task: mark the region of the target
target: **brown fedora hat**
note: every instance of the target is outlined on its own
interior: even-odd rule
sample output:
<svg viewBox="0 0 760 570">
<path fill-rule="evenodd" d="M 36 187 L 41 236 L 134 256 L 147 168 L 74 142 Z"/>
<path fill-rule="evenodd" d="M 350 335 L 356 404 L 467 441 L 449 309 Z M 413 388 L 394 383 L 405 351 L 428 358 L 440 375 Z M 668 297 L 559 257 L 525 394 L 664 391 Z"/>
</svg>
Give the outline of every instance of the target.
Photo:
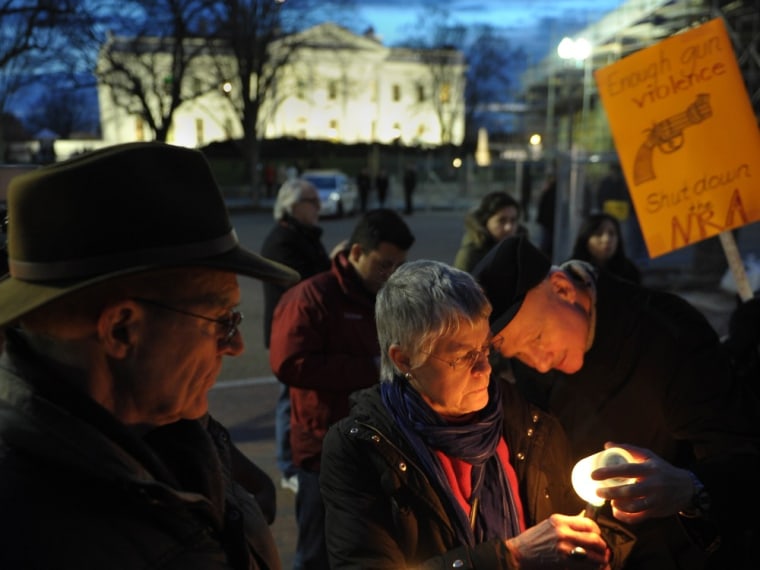
<svg viewBox="0 0 760 570">
<path fill-rule="evenodd" d="M 116 145 L 13 178 L 8 188 L 8 275 L 0 281 L 0 327 L 44 304 L 73 291 L 116 276 L 155 268 L 173 266 L 207 266 L 282 284 L 298 281 L 298 273 L 285 266 L 267 259 L 240 246 L 220 191 L 204 156 L 200 151 L 152 142 Z"/>
</svg>

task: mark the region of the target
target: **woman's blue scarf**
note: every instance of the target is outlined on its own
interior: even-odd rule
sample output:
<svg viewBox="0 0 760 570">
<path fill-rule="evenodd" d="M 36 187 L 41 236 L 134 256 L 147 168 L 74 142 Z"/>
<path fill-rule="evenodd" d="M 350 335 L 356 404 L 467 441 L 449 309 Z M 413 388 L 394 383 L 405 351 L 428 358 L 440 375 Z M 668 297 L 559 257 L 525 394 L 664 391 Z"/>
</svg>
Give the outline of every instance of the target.
<svg viewBox="0 0 760 570">
<path fill-rule="evenodd" d="M 385 382 L 380 386 L 383 403 L 412 447 L 432 483 L 439 491 L 461 543 L 471 546 L 495 538 L 504 540 L 520 533 L 518 514 L 511 489 L 496 451 L 502 432 L 502 412 L 499 380 L 492 380 L 489 386 L 489 402 L 471 422 L 463 424 L 449 424 L 429 407 L 403 376 L 396 376 L 391 383 Z M 474 505 L 475 519 L 472 525 L 454 495 L 434 450 L 472 465 L 472 493 L 469 504 Z"/>
</svg>

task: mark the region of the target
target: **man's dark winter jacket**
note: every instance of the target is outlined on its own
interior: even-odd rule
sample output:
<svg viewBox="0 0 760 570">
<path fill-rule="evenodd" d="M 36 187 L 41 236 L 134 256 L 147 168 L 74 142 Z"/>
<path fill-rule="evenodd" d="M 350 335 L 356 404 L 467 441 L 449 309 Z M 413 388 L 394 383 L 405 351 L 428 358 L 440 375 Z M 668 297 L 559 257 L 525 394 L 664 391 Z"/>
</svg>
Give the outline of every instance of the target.
<svg viewBox="0 0 760 570">
<path fill-rule="evenodd" d="M 685 300 L 673 294 L 646 289 L 607 274 L 598 275 L 594 343 L 586 355 L 582 369 L 570 376 L 554 371 L 543 375 L 515 362 L 518 381 L 530 398 L 559 417 L 572 447 L 574 461 L 601 450 L 605 442 L 627 443 L 647 448 L 674 465 L 694 471 L 711 493 L 711 517 L 725 532 L 721 542 L 733 545 L 722 550 L 727 555 L 738 554 L 747 547 L 745 533 L 750 533 L 750 519 L 756 528 L 757 517 L 745 515 L 760 510 L 757 493 L 749 492 L 760 467 L 757 451 L 758 406 L 749 396 L 742 397 L 732 379 L 729 362 L 718 337 L 703 315 Z M 629 568 L 698 569 L 708 564 L 703 547 L 711 541 L 709 529 L 693 528 L 698 522 L 675 516 L 647 521 L 631 528 L 639 538 L 629 563 Z M 686 536 L 684 525 L 702 543 L 699 547 Z M 719 562 L 717 567 L 738 568 L 734 563 Z M 540 385 L 546 389 L 542 395 L 535 389 Z"/>
<path fill-rule="evenodd" d="M 5 354 L 0 359 L 0 509 L 3 521 L 0 537 L 0 568 L 12 570 L 73 569 L 260 570 L 281 568 L 276 546 L 264 516 L 250 494 L 230 480 L 230 436 L 217 422 L 181 421 L 156 429 L 139 438 L 94 401 L 69 387 L 64 380 L 16 344 L 11 333 Z"/>
<path fill-rule="evenodd" d="M 315 226 L 307 226 L 286 215 L 285 218 L 276 223 L 265 238 L 260 252 L 264 257 L 284 264 L 298 272 L 301 279 L 305 279 L 330 268 L 330 260 L 321 241 L 322 228 Z M 274 310 L 286 287 L 268 282 L 262 282 L 264 297 L 264 339 L 265 347 L 269 347 L 270 342 L 271 326 Z"/>
</svg>

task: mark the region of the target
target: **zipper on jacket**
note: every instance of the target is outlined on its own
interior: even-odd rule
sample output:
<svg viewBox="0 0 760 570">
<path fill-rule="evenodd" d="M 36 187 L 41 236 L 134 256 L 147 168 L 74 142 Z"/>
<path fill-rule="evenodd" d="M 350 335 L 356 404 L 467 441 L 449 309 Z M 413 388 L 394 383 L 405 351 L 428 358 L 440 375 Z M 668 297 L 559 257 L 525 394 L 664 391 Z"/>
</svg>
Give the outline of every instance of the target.
<svg viewBox="0 0 760 570">
<path fill-rule="evenodd" d="M 478 510 L 479 502 L 477 497 L 473 499 L 473 500 L 470 506 L 470 510 L 469 523 L 472 531 L 474 532 L 476 523 L 476 519 Z"/>
</svg>

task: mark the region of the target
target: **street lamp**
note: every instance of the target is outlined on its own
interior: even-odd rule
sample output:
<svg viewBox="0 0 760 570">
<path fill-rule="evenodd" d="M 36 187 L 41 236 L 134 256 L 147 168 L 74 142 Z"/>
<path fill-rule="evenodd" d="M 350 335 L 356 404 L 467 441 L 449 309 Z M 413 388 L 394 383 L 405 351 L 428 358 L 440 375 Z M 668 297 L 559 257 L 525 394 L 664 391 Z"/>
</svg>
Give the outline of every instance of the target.
<svg viewBox="0 0 760 570">
<path fill-rule="evenodd" d="M 543 141 L 541 135 L 537 133 L 535 133 L 530 136 L 529 141 L 529 156 L 530 160 L 537 160 L 541 156 L 543 148 L 542 145 Z"/>
<path fill-rule="evenodd" d="M 579 38 L 575 39 L 568 37 L 564 37 L 557 47 L 557 53 L 560 58 L 567 61 L 574 61 L 576 67 L 584 66 L 584 74 L 582 88 L 582 122 L 586 119 L 589 105 L 587 84 L 588 85 L 590 73 L 590 56 L 592 51 L 592 47 L 589 41 L 584 38 Z M 572 152 L 572 137 L 573 109 L 569 87 L 565 87 L 568 98 L 568 150 Z"/>
<path fill-rule="evenodd" d="M 575 79 L 574 71 L 565 69 L 564 91 L 567 104 L 567 155 L 562 168 L 567 169 L 558 184 L 558 196 L 563 196 L 557 200 L 555 215 L 554 255 L 561 258 L 568 252 L 562 250 L 577 234 L 583 215 L 583 177 L 585 172 L 579 163 L 579 154 L 575 151 L 573 142 L 574 104 L 571 81 Z M 592 47 L 589 41 L 583 38 L 576 39 L 565 37 L 557 47 L 557 55 L 568 63 L 564 66 L 579 69 L 582 64 L 584 69 L 582 89 L 583 107 L 581 123 L 584 126 L 588 109 L 587 86 L 590 70 L 590 59 Z"/>
<path fill-rule="evenodd" d="M 575 40 L 569 37 L 564 37 L 558 46 L 557 51 L 560 58 L 565 59 L 573 59 L 579 62 L 581 62 L 588 58 L 591 53 L 591 44 L 584 38 L 579 38 Z"/>
</svg>

